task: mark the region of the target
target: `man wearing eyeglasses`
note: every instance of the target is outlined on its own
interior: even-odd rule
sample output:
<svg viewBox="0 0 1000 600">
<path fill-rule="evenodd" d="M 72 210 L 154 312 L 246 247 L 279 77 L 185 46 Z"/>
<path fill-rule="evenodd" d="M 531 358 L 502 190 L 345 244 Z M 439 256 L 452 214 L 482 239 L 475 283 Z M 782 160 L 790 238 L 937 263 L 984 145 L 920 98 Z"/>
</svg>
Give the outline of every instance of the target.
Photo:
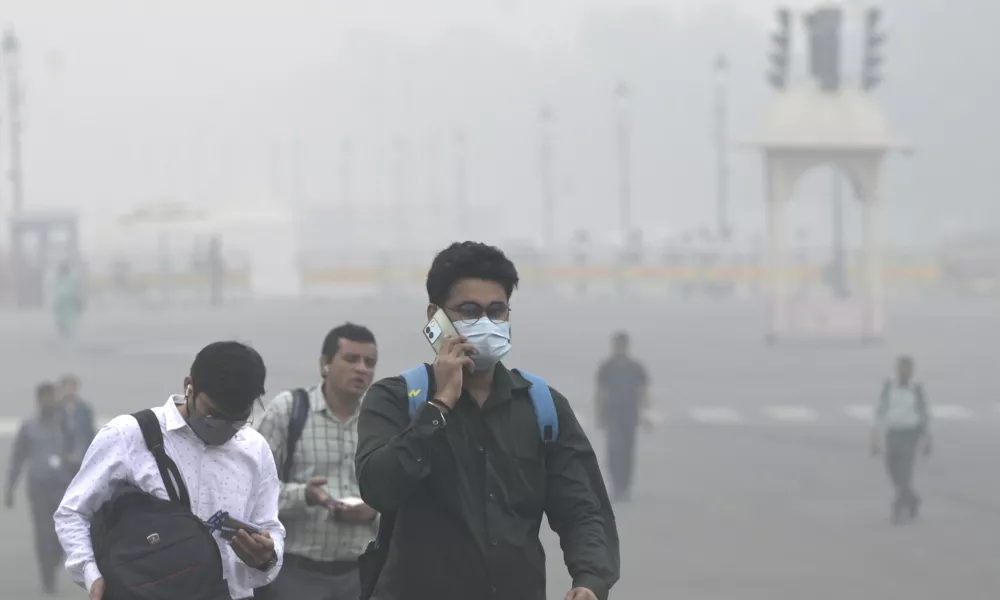
<svg viewBox="0 0 1000 600">
<path fill-rule="evenodd" d="M 362 585 L 367 596 L 384 600 L 466 600 L 473 597 L 500 600 L 545 600 L 546 560 L 538 535 L 543 515 L 560 537 L 566 565 L 574 583 L 565 600 L 605 600 L 619 575 L 618 536 L 614 517 L 594 452 L 565 397 L 550 388 L 544 390 L 548 414 L 555 419 L 542 435 L 536 385 L 547 386 L 544 382 L 501 363 L 511 347 L 510 298 L 519 280 L 514 264 L 498 249 L 478 242 L 455 243 L 438 254 L 427 275 L 428 320 L 442 310 L 459 335 L 445 339 L 433 364 L 426 369 L 428 390 L 411 389 L 404 376 L 385 379 L 371 387 L 362 405 L 358 426 L 357 474 L 363 500 L 383 514 L 378 540 L 362 558 Z M 410 397 L 422 398 L 426 392 L 411 416 Z"/>
<path fill-rule="evenodd" d="M 258 352 L 243 344 L 229 341 L 210 344 L 199 352 L 183 382 L 184 394 L 171 396 L 164 405 L 152 409 L 162 432 L 162 447 L 175 464 L 190 495 L 190 511 L 205 522 L 221 511 L 260 528 L 260 534 L 241 531 L 229 543 L 221 537 L 215 537 L 222 560 L 222 573 L 232 599 L 252 598 L 254 588 L 262 587 L 275 578 L 282 553 L 285 530 L 278 519 L 278 477 L 271 451 L 263 437 L 247 425 L 264 390 L 265 366 Z M 55 514 L 56 532 L 67 556 L 66 567 L 73 579 L 88 589 L 90 600 L 103 600 L 105 581 L 96 561 L 91 536 L 91 519 L 119 488 L 130 484 L 165 501 L 168 497 L 162 475 L 136 418 L 120 415 L 101 429 L 87 451 L 79 470 Z"/>
</svg>

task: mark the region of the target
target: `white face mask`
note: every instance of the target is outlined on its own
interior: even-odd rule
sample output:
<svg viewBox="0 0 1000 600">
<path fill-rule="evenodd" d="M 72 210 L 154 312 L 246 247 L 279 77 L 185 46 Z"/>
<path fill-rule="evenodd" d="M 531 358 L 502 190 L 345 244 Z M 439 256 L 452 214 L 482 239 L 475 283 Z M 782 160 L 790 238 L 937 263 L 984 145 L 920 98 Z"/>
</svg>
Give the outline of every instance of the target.
<svg viewBox="0 0 1000 600">
<path fill-rule="evenodd" d="M 484 316 L 475 322 L 468 324 L 460 321 L 454 324 L 459 334 L 467 338 L 468 342 L 476 348 L 477 354 L 472 356 L 476 371 L 484 371 L 489 369 L 499 362 L 511 349 L 510 334 L 510 323 L 506 322 L 498 324 L 492 322 L 489 318 Z"/>
</svg>

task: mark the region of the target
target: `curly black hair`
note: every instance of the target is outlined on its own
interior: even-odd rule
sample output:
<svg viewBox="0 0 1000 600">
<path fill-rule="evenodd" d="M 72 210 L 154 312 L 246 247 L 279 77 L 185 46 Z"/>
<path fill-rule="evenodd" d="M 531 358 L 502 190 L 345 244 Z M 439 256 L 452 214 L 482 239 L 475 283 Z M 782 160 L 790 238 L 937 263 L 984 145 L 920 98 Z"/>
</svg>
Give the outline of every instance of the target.
<svg viewBox="0 0 1000 600">
<path fill-rule="evenodd" d="M 479 242 L 466 241 L 454 243 L 438 253 L 433 261 L 427 274 L 426 285 L 429 301 L 438 306 L 443 306 L 453 286 L 459 281 L 465 279 L 480 279 L 498 283 L 505 289 L 508 300 L 519 284 L 519 276 L 514 265 L 499 248 Z"/>
</svg>

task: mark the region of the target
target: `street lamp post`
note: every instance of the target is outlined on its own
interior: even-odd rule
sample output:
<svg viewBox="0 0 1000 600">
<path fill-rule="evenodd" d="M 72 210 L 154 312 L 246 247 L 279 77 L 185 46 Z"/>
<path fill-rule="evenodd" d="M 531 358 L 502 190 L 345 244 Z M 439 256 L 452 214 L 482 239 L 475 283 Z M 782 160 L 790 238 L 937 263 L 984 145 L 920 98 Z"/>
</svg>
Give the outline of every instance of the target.
<svg viewBox="0 0 1000 600">
<path fill-rule="evenodd" d="M 543 228 L 543 247 L 548 251 L 552 250 L 554 243 L 554 221 L 555 203 L 552 172 L 553 168 L 552 126 L 554 119 L 554 114 L 551 108 L 543 105 L 539 112 L 539 150 L 542 218 Z"/>
<path fill-rule="evenodd" d="M 21 102 L 22 98 L 20 86 L 20 44 L 12 30 L 6 30 L 1 43 L 5 69 L 7 76 L 10 148 L 10 168 L 9 175 L 11 187 L 11 211 L 14 216 L 19 215 L 23 208 L 23 182 L 21 144 Z"/>
<path fill-rule="evenodd" d="M 729 148 L 728 139 L 728 62 L 725 55 L 721 54 L 716 57 L 714 64 L 715 84 L 714 132 L 716 151 L 716 224 L 717 234 L 720 240 L 727 240 L 731 232 L 729 218 L 729 161 L 728 152 Z"/>
<path fill-rule="evenodd" d="M 632 227 L 631 137 L 630 90 L 625 81 L 619 81 L 615 91 L 617 102 L 617 145 L 619 168 L 619 213 L 621 241 L 624 245 L 628 244 Z"/>
<path fill-rule="evenodd" d="M 466 165 L 468 144 L 467 136 L 464 130 L 458 129 L 454 134 L 455 156 L 454 172 L 455 184 L 455 208 L 459 239 L 467 239 L 469 211 L 467 193 L 467 169 Z"/>
</svg>

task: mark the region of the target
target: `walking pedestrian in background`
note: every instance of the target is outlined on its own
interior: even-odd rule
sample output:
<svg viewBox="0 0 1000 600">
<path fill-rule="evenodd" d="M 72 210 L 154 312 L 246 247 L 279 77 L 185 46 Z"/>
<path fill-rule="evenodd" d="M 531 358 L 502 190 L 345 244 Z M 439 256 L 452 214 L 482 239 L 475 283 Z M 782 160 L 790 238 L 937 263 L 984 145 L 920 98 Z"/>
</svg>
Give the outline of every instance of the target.
<svg viewBox="0 0 1000 600">
<path fill-rule="evenodd" d="M 43 590 L 46 594 L 54 594 L 56 590 L 56 574 L 63 555 L 52 518 L 75 472 L 70 461 L 75 445 L 71 430 L 57 400 L 56 387 L 50 383 L 42 383 L 36 388 L 37 415 L 27 420 L 22 424 L 15 440 L 8 473 L 5 498 L 6 508 L 13 508 L 17 484 L 25 464 L 27 464 L 27 494 L 32 515 L 36 554 Z"/>
<path fill-rule="evenodd" d="M 597 408 L 598 426 L 605 431 L 607 438 L 607 464 L 612 485 L 612 498 L 617 501 L 627 501 L 631 495 L 635 458 L 635 448 L 638 428 L 642 420 L 648 416 L 650 411 L 648 390 L 649 380 L 646 369 L 630 352 L 630 338 L 626 332 L 618 332 L 612 336 L 611 355 L 600 366 L 597 373 Z"/>
<path fill-rule="evenodd" d="M 891 510 L 893 522 L 900 524 L 916 518 L 922 501 L 913 488 L 913 476 L 915 459 L 921 444 L 925 455 L 931 452 L 930 417 L 929 404 L 922 384 L 914 380 L 914 362 L 911 357 L 903 356 L 897 359 L 895 376 L 884 383 L 875 412 L 875 424 L 871 440 L 871 451 L 874 456 L 882 454 L 884 441 L 884 455 L 887 471 L 895 492 Z"/>
</svg>

